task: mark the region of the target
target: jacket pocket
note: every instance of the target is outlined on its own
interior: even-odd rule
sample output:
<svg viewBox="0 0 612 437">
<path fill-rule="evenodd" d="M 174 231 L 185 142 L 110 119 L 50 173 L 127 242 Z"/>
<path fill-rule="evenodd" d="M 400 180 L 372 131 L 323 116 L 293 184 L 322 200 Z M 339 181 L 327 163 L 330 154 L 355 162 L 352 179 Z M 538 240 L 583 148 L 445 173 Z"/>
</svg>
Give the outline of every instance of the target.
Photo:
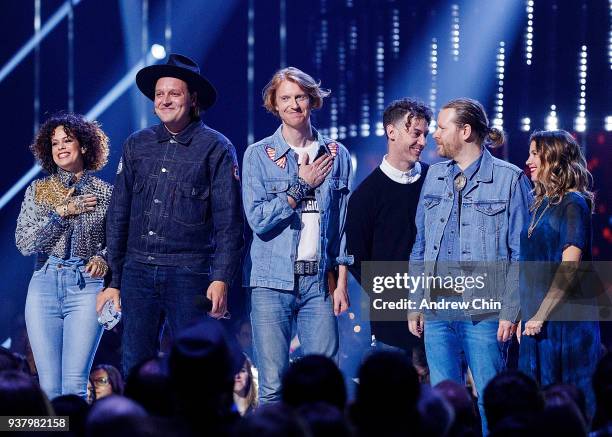
<svg viewBox="0 0 612 437">
<path fill-rule="evenodd" d="M 195 226 L 205 224 L 208 212 L 209 194 L 210 192 L 209 187 L 197 186 L 195 185 L 185 184 L 177 187 L 174 198 L 174 205 L 172 217 L 174 221 L 187 226 Z"/>
<path fill-rule="evenodd" d="M 438 196 L 426 195 L 423 200 L 423 205 L 426 211 L 430 210 L 438 205 L 441 201 L 441 197 Z"/>
<path fill-rule="evenodd" d="M 289 179 L 269 179 L 264 181 L 264 186 L 266 193 L 267 200 L 271 200 L 278 196 L 282 193 L 287 191 L 289 187 Z"/>
<path fill-rule="evenodd" d="M 137 212 L 136 214 L 130 214 L 131 220 L 140 222 L 146 204 L 145 202 L 146 190 L 144 190 L 145 185 L 145 181 L 142 179 L 136 179 L 132 187 L 132 191 L 131 210 Z"/>
<path fill-rule="evenodd" d="M 275 194 L 287 191 L 289 184 L 289 180 L 265 180 L 264 184 L 266 192 L 271 194 Z"/>
<path fill-rule="evenodd" d="M 500 213 L 506 209 L 506 201 L 492 201 L 490 202 L 479 202 L 474 204 L 474 209 L 479 212 L 488 216 L 493 216 Z"/>
<path fill-rule="evenodd" d="M 331 178 L 329 181 L 330 188 L 333 190 L 348 191 L 348 185 L 347 181 L 344 180 L 339 178 Z"/>
<path fill-rule="evenodd" d="M 506 209 L 506 202 L 502 201 L 482 201 L 480 202 L 475 202 L 474 207 L 477 223 L 480 230 L 489 233 L 498 232 L 503 223 L 504 217 L 503 213 Z"/>
</svg>

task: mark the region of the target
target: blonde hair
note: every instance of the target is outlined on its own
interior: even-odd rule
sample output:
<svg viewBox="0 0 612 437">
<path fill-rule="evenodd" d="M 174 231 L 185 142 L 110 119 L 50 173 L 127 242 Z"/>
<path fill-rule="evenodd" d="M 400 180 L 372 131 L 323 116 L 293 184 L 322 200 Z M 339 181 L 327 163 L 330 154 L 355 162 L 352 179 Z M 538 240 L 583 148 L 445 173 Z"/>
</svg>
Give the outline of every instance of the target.
<svg viewBox="0 0 612 437">
<path fill-rule="evenodd" d="M 488 123 L 488 119 L 484 109 L 481 103 L 473 99 L 467 98 L 457 98 L 445 104 L 441 109 L 455 109 L 455 115 L 454 123 L 461 128 L 466 124 L 470 125 L 473 133 L 480 144 L 484 143 L 492 148 L 496 148 L 504 144 L 506 140 L 504 132 L 500 129 L 493 127 L 489 127 Z"/>
<path fill-rule="evenodd" d="M 541 161 L 540 168 L 534 191 L 535 199 L 532 209 L 536 210 L 541 204 L 545 196 L 548 196 L 551 205 L 560 203 L 566 193 L 570 191 L 578 191 L 584 196 L 592 211 L 594 207 L 594 194 L 590 191 L 593 181 L 592 174 L 588 171 L 586 160 L 580 147 L 574 138 L 567 132 L 563 130 L 550 130 L 548 131 L 536 131 L 530 136 L 529 143 L 534 142 L 536 151 Z"/>
<path fill-rule="evenodd" d="M 331 91 L 320 87 L 321 81 L 318 82 L 308 74 L 294 67 L 287 67 L 277 71 L 272 78 L 264 88 L 262 92 L 263 106 L 271 113 L 278 116 L 278 112 L 275 108 L 276 104 L 276 92 L 282 81 L 286 80 L 295 83 L 303 89 L 308 94 L 310 101 L 311 109 L 320 109 L 323 103 L 323 99 L 329 95 Z"/>
</svg>

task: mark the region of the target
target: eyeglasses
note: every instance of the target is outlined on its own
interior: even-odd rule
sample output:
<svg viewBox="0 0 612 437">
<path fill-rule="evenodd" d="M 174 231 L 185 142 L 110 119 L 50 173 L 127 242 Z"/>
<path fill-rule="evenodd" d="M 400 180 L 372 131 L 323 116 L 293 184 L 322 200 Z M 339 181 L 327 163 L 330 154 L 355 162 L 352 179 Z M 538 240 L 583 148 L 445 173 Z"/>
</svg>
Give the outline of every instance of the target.
<svg viewBox="0 0 612 437">
<path fill-rule="evenodd" d="M 103 386 L 109 384 L 109 380 L 108 377 L 100 377 L 92 380 L 94 386 Z"/>
</svg>

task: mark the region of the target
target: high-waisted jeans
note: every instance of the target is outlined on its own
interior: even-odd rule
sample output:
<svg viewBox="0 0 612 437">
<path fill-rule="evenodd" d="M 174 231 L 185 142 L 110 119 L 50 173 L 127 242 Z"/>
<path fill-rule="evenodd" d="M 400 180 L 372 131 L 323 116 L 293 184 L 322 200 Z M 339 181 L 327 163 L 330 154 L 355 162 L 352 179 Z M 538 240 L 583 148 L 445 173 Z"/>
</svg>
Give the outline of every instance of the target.
<svg viewBox="0 0 612 437">
<path fill-rule="evenodd" d="M 51 256 L 42 268 L 34 272 L 29 285 L 25 308 L 25 316 L 28 335 L 39 377 L 40 386 L 50 399 L 66 394 L 75 394 L 86 399 L 88 377 L 103 330 L 97 321 L 96 304 L 96 296 L 103 286 L 103 280 L 94 278 L 84 272 L 85 262 L 79 258 L 64 260 Z"/>
</svg>

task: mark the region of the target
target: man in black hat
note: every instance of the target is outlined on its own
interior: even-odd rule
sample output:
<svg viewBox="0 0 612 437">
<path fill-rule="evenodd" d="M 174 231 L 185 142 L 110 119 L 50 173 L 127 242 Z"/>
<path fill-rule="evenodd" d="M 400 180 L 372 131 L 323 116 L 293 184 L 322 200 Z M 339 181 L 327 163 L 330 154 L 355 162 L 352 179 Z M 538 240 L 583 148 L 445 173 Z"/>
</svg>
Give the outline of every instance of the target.
<svg viewBox="0 0 612 437">
<path fill-rule="evenodd" d="M 197 64 L 186 56 L 171 54 L 166 64 L 145 67 L 136 75 L 136 84 L 143 94 L 154 101 L 154 111 L 161 121 L 158 125 L 135 132 L 125 142 L 107 218 L 107 236 L 108 256 L 111 273 L 108 286 L 98 297 L 97 311 L 111 298 L 117 309 L 122 309 L 124 322 L 123 345 L 123 369 L 126 376 L 137 363 L 156 355 L 161 317 L 165 314 L 171 331 L 175 333 L 201 314 L 196 304 L 205 292 L 212 305 L 208 314 L 215 318 L 223 318 L 227 313 L 227 291 L 238 267 L 243 246 L 243 221 L 236 154 L 234 148 L 227 138 L 202 123 L 198 114 L 214 105 L 217 94 L 210 82 L 200 74 Z"/>
</svg>

